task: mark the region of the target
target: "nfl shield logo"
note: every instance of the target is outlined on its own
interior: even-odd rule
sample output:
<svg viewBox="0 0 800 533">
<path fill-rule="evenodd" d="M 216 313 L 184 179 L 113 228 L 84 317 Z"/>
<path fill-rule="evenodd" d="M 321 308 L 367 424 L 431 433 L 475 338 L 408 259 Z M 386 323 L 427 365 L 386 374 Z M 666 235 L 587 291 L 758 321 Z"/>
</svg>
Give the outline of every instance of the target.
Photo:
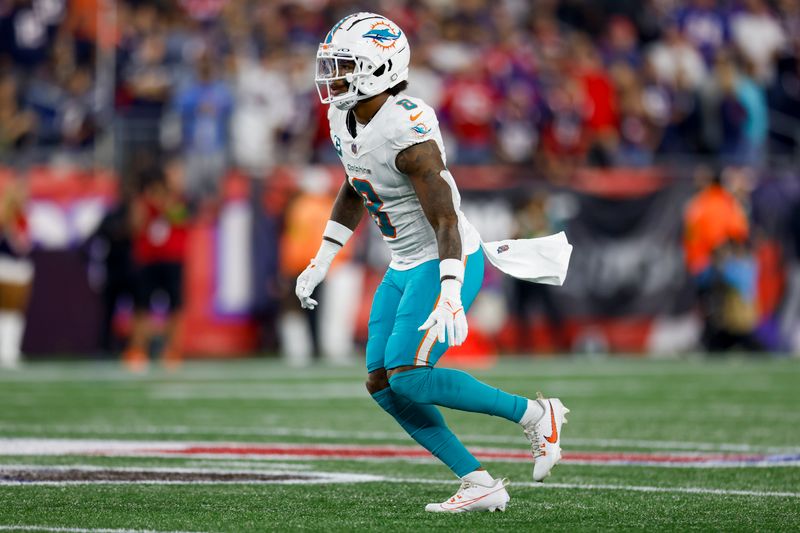
<svg viewBox="0 0 800 533">
<path fill-rule="evenodd" d="M 351 150 L 354 155 L 356 155 L 358 152 L 358 148 L 356 144 L 354 142 L 351 146 Z"/>
</svg>

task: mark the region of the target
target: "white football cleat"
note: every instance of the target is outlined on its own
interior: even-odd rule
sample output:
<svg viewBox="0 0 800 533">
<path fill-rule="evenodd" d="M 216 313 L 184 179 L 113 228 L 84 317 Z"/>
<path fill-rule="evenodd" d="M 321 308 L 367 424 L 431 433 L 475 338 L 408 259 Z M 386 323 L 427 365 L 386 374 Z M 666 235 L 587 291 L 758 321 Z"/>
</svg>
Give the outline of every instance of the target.
<svg viewBox="0 0 800 533">
<path fill-rule="evenodd" d="M 550 475 L 552 469 L 561 459 L 561 450 L 560 443 L 562 425 L 567 423 L 566 414 L 570 412 L 558 398 L 545 399 L 540 396 L 535 400 L 528 400 L 532 402 L 537 402 L 544 412 L 536 421 L 523 425 L 524 433 L 531 443 L 533 459 L 534 459 L 533 476 L 534 481 L 541 482 Z"/>
<path fill-rule="evenodd" d="M 456 494 L 444 502 L 427 504 L 425 510 L 429 512 L 446 512 L 455 513 L 475 511 L 504 511 L 510 498 L 505 488 L 508 484 L 508 479 L 495 479 L 493 485 L 486 486 L 464 480 Z"/>
</svg>

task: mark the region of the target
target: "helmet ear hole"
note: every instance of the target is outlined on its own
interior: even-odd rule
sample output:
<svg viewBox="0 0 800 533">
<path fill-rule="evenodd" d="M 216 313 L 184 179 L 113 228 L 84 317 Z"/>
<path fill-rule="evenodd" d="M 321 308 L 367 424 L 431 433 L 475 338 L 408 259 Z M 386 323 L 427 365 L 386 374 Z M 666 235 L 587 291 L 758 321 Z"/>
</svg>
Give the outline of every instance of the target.
<svg viewBox="0 0 800 533">
<path fill-rule="evenodd" d="M 382 64 L 373 74 L 374 76 L 378 77 L 382 76 L 387 69 L 391 71 L 392 67 L 392 61 L 390 58 L 386 63 Z"/>
</svg>

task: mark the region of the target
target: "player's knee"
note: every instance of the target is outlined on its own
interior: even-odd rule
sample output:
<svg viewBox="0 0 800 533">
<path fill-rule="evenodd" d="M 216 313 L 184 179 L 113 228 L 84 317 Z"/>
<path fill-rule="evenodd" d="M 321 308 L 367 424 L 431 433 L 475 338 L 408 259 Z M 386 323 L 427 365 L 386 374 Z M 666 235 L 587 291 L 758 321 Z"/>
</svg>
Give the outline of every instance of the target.
<svg viewBox="0 0 800 533">
<path fill-rule="evenodd" d="M 393 373 L 388 381 L 392 391 L 412 401 L 419 403 L 429 403 L 425 385 L 428 372 L 427 372 L 424 367 L 406 372 L 399 372 Z"/>
<path fill-rule="evenodd" d="M 375 394 L 380 391 L 390 387 L 385 368 L 381 368 L 369 373 L 365 384 L 368 391 L 371 395 Z"/>
</svg>

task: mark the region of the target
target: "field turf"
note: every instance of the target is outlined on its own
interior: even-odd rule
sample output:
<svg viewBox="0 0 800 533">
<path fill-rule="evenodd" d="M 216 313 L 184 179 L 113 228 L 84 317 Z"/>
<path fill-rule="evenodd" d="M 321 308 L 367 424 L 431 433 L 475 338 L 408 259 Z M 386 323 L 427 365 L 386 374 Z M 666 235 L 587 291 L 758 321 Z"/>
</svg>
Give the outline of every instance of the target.
<svg viewBox="0 0 800 533">
<path fill-rule="evenodd" d="M 559 396 L 572 411 L 563 432 L 564 461 L 544 484 L 532 484 L 524 437 L 516 425 L 481 415 L 444 410 L 449 424 L 494 475 L 509 478 L 512 499 L 505 513 L 446 515 L 424 513 L 424 504 L 448 498 L 459 485 L 443 466 L 427 457 L 365 393 L 362 368 L 320 367 L 293 370 L 269 359 L 206 363 L 192 361 L 173 374 L 155 367 L 145 376 L 131 376 L 112 363 L 33 363 L 20 370 L 0 372 L 0 531 L 357 531 L 425 531 L 429 530 L 490 531 L 584 531 L 635 530 L 800 531 L 800 360 L 735 358 L 721 360 L 552 359 L 512 358 L 474 374 L 489 383 L 518 394 Z"/>
</svg>

